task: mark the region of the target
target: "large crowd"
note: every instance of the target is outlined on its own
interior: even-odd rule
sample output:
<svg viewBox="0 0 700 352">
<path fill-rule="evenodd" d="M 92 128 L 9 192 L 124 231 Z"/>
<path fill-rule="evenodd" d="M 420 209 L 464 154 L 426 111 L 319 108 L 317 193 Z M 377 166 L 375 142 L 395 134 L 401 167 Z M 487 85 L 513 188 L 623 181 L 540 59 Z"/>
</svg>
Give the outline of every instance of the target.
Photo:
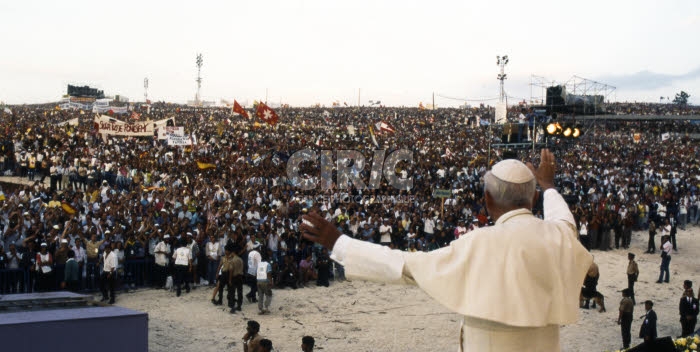
<svg viewBox="0 0 700 352">
<path fill-rule="evenodd" d="M 493 117 L 493 107 L 427 110 L 415 108 L 368 107 L 318 108 L 279 108 L 280 121 L 273 127 L 254 117 L 250 119 L 232 113 L 230 108 L 195 108 L 157 102 L 138 116 L 139 120 L 172 118 L 195 142 L 192 146 L 174 147 L 155 137 L 103 137 L 93 125 L 94 114 L 76 110 L 59 110 L 51 106 L 18 106 L 0 113 L 0 124 L 4 129 L 1 151 L 0 168 L 4 176 L 19 176 L 32 182 L 26 185 L 4 184 L 0 198 L 0 293 L 56 290 L 66 285 L 65 264 L 71 260 L 79 264 L 79 279 L 72 280 L 75 290 L 94 290 L 104 266 L 104 251 L 114 252 L 116 282 L 124 288 L 149 285 L 164 287 L 168 276 L 178 277 L 174 254 L 178 246 L 190 248 L 192 269 L 186 280 L 195 284 L 215 284 L 225 246 L 231 242 L 247 269 L 247 254 L 256 249 L 270 262 L 275 284 L 297 288 L 320 278 L 343 278 L 341 266 L 326 263 L 326 252 L 300 238 L 299 227 L 303 213 L 314 210 L 335 223 L 347 235 L 409 251 L 428 251 L 443 247 L 476 227 L 490 225 L 482 198 L 482 176 L 490 165 L 506 156 L 533 161 L 537 154 L 531 150 L 516 150 L 514 155 L 488 145 L 502 141 L 499 132 L 479 122 Z M 629 246 L 630 231 L 664 226 L 668 220 L 681 228 L 697 225 L 700 217 L 698 193 L 700 149 L 687 135 L 700 132 L 700 125 L 688 120 L 670 119 L 646 121 L 596 121 L 594 129 L 578 140 L 548 139 L 561 165 L 557 186 L 567 199 L 581 231 L 582 242 L 593 251 Z M 410 150 L 414 162 L 399 162 L 394 169 L 396 176 L 413 179 L 412 188 L 394 189 L 384 177 L 377 189 L 362 189 L 334 182 L 329 187 L 300 190 L 297 178 L 288 176 L 287 163 L 292 155 L 302 149 L 359 151 L 366 160 L 355 165 L 359 178 L 367 183 L 376 176 L 372 168 L 375 149 Z M 697 115 L 698 107 L 688 107 L 680 113 L 663 104 L 619 104 L 613 110 L 632 114 Z M 305 179 L 322 175 L 320 158 L 294 169 Z M 433 195 L 437 189 L 450 191 L 444 199 Z M 673 132 L 673 138 L 661 139 L 665 132 Z M 60 123 L 77 118 L 78 125 Z M 113 118 L 129 121 L 132 116 L 126 115 Z M 382 122 L 391 128 L 383 129 L 375 124 Z M 514 120 L 519 111 L 508 112 Z"/>
</svg>

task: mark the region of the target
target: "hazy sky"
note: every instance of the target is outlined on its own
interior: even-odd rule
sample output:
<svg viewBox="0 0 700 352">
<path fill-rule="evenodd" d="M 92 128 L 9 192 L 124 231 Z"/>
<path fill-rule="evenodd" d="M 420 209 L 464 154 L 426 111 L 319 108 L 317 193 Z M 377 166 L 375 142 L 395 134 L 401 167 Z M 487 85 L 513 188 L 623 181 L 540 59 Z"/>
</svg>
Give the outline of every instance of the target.
<svg viewBox="0 0 700 352">
<path fill-rule="evenodd" d="M 362 105 L 377 99 L 386 105 L 417 106 L 419 102 L 430 103 L 432 95 L 485 100 L 498 96 L 496 55 L 508 55 L 506 90 L 511 97 L 530 99 L 530 75 L 538 75 L 554 81 L 567 81 L 573 74 L 618 86 L 610 99 L 658 102 L 660 96 L 672 97 L 682 89 L 691 94 L 691 103 L 700 104 L 700 1 L 463 1 L 267 0 L 241 1 L 43 1 L 0 1 L 0 100 L 11 104 L 57 101 L 66 91 L 66 84 L 85 84 L 103 89 L 108 94 L 122 94 L 133 100 L 143 100 L 143 78 L 148 77 L 150 99 L 182 102 L 193 99 L 196 89 L 196 53 L 204 55 L 202 97 L 208 100 L 226 99 L 252 103 L 253 99 L 264 99 L 268 88 L 268 101 L 302 105 L 340 103 L 357 104 L 359 87 Z M 462 102 L 436 97 L 437 106 L 456 106 Z"/>
</svg>

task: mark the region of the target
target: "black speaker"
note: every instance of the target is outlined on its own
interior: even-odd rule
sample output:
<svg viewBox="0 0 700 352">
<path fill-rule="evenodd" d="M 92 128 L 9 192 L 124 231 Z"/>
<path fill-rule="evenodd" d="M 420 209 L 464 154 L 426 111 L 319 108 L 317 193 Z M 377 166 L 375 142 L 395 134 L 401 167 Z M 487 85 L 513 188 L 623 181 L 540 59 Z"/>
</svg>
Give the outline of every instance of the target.
<svg viewBox="0 0 700 352">
<path fill-rule="evenodd" d="M 546 106 L 556 108 L 562 108 L 566 104 L 565 100 L 566 94 L 565 88 L 560 85 L 556 86 L 548 87 L 546 93 Z"/>
<path fill-rule="evenodd" d="M 676 350 L 673 340 L 670 336 L 666 336 L 668 337 L 658 338 L 650 344 L 643 343 L 632 348 L 626 351 L 629 352 L 675 352 Z"/>
</svg>

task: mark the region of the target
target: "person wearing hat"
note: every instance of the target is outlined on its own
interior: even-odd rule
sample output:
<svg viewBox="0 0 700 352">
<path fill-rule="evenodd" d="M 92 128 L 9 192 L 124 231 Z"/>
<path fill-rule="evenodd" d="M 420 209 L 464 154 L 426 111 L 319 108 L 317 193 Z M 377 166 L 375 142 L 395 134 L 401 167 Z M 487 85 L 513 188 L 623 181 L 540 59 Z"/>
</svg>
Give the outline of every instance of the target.
<svg viewBox="0 0 700 352">
<path fill-rule="evenodd" d="M 621 334 L 623 342 L 623 348 L 629 348 L 631 340 L 631 326 L 633 318 L 634 304 L 630 295 L 630 288 L 622 289 L 622 300 L 620 301 L 619 314 L 617 322 L 621 327 Z"/>
<path fill-rule="evenodd" d="M 52 255 L 48 251 L 48 245 L 46 242 L 42 242 L 40 246 L 40 251 L 36 255 L 36 268 L 37 276 L 36 280 L 37 284 L 37 292 L 46 292 L 51 290 L 53 286 L 53 259 Z"/>
<path fill-rule="evenodd" d="M 156 279 L 158 289 L 159 288 L 165 288 L 166 280 L 168 273 L 169 259 L 171 251 L 170 240 L 170 234 L 165 234 L 160 242 L 159 241 L 154 250 Z"/>
<path fill-rule="evenodd" d="M 699 309 L 700 302 L 694 297 L 693 288 L 685 288 L 684 294 L 679 303 L 679 309 L 680 321 L 682 329 L 682 337 L 693 335 L 697 321 L 697 317 L 700 311 Z"/>
<path fill-rule="evenodd" d="M 506 351 L 517 350 L 560 351 L 559 326 L 574 323 L 578 319 L 581 284 L 593 258 L 579 241 L 574 218 L 566 202 L 553 186 L 556 164 L 554 154 L 543 148 L 538 169 L 513 159 L 502 160 L 483 176 L 485 206 L 495 225 L 477 229 L 447 246 L 431 252 L 405 252 L 353 239 L 340 233 L 335 226 L 315 213 L 303 217 L 302 234 L 307 239 L 321 244 L 332 251 L 332 258 L 344 266 L 348 276 L 382 282 L 415 284 L 447 308 L 463 316 L 459 345 L 462 351 Z M 531 211 L 538 198 L 536 187 L 538 182 L 543 192 L 544 219 L 537 219 Z"/>
</svg>

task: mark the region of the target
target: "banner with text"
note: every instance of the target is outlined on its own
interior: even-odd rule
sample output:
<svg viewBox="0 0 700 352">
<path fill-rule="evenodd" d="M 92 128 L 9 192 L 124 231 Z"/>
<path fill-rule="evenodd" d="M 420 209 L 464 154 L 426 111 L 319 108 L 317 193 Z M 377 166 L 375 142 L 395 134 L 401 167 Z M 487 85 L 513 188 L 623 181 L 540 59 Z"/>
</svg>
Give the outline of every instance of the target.
<svg viewBox="0 0 700 352">
<path fill-rule="evenodd" d="M 192 145 L 192 140 L 190 136 L 188 135 L 183 135 L 181 136 L 172 134 L 168 134 L 167 137 L 167 142 L 168 146 L 188 146 Z"/>
<path fill-rule="evenodd" d="M 184 136 L 184 127 L 180 126 L 179 127 L 169 126 L 165 126 L 163 127 L 158 127 L 157 130 L 158 139 L 163 140 L 167 139 L 170 134 L 178 136 Z"/>
<path fill-rule="evenodd" d="M 154 132 L 154 125 L 153 121 L 147 121 L 131 123 L 126 123 L 104 115 L 99 116 L 101 117 L 96 117 L 94 121 L 96 125 L 97 133 L 105 135 L 128 136 L 153 136 Z"/>
</svg>

